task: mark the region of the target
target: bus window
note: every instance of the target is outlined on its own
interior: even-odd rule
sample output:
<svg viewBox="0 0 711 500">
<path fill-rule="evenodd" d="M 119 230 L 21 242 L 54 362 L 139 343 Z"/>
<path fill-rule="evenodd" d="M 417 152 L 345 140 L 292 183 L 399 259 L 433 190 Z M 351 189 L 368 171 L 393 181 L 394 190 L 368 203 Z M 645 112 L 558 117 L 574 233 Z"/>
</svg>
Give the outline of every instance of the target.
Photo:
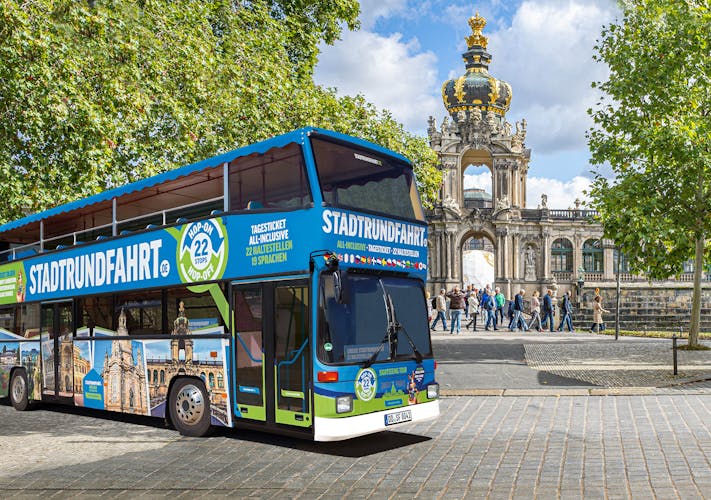
<svg viewBox="0 0 711 500">
<path fill-rule="evenodd" d="M 176 319 L 182 314 L 187 320 L 187 325 L 188 331 L 182 332 L 173 332 L 182 334 L 199 333 L 224 333 L 223 322 L 221 315 L 210 292 L 196 293 L 189 291 L 187 287 L 180 287 L 167 290 L 167 317 L 169 326 L 172 325 L 175 331 Z"/>
<path fill-rule="evenodd" d="M 159 291 L 121 295 L 117 297 L 115 314 L 117 323 L 117 330 L 118 335 L 152 335 L 164 333 L 162 322 L 162 303 L 160 290 Z"/>
<path fill-rule="evenodd" d="M 17 334 L 16 330 L 15 315 L 15 307 L 9 307 L 5 308 L 0 308 L 0 329 L 13 333 Z"/>
<path fill-rule="evenodd" d="M 77 330 L 77 336 L 82 337 L 92 336 L 97 330 L 102 330 L 111 331 L 113 326 L 113 296 L 92 297 L 88 297 L 79 299 L 79 304 L 80 318 Z"/>
<path fill-rule="evenodd" d="M 26 338 L 35 338 L 40 336 L 40 303 L 35 303 L 33 304 L 24 304 L 20 307 L 16 319 L 17 325 L 17 334 L 25 337 Z"/>
<path fill-rule="evenodd" d="M 295 144 L 291 144 L 284 147 L 272 149 L 261 155 L 252 155 L 236 159 L 229 166 L 230 175 L 230 210 L 261 209 L 293 209 L 307 207 L 312 201 L 305 169 L 301 147 Z"/>
<path fill-rule="evenodd" d="M 374 152 L 360 149 L 351 145 L 347 146 L 314 137 L 312 141 L 318 175 L 324 201 L 333 206 L 338 206 L 404 218 L 424 221 L 424 214 L 418 196 L 413 172 L 410 166 Z"/>
</svg>

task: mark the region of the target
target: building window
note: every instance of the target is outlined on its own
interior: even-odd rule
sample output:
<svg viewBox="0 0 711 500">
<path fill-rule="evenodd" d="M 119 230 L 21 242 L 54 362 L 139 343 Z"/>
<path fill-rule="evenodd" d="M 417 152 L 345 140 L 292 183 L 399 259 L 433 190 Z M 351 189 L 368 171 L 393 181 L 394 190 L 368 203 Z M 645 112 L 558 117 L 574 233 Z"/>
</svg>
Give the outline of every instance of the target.
<svg viewBox="0 0 711 500">
<path fill-rule="evenodd" d="M 221 372 L 217 375 L 218 388 L 222 389 L 224 386 L 223 380 L 223 376 Z"/>
<path fill-rule="evenodd" d="M 215 384 L 215 378 L 214 373 L 209 373 L 209 384 L 210 388 L 214 388 Z"/>
<path fill-rule="evenodd" d="M 630 273 L 629 262 L 628 257 L 617 249 L 614 249 L 613 254 L 613 272 L 617 274 L 618 266 L 618 259 L 619 261 L 619 273 Z"/>
<path fill-rule="evenodd" d="M 162 370 L 160 372 L 160 384 L 165 384 L 165 372 L 166 371 Z"/>
<path fill-rule="evenodd" d="M 603 272 L 603 252 L 601 240 L 597 239 L 590 239 L 584 242 L 582 251 L 583 257 L 583 267 L 585 272 Z"/>
<path fill-rule="evenodd" d="M 557 271 L 562 272 L 567 271 L 569 272 L 573 270 L 573 249 L 572 244 L 568 239 L 560 238 L 554 241 L 551 248 L 551 261 L 552 271 Z"/>
</svg>

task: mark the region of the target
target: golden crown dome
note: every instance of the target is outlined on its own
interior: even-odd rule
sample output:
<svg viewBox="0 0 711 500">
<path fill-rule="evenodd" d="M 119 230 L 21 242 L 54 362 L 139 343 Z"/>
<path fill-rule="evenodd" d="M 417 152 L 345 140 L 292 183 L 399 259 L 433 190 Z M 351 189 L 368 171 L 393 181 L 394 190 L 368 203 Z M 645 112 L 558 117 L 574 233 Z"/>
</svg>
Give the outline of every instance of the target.
<svg viewBox="0 0 711 500">
<path fill-rule="evenodd" d="M 491 55 L 486 50 L 488 39 L 481 33 L 486 24 L 486 19 L 481 16 L 477 12 L 475 16 L 469 18 L 468 22 L 474 33 L 466 38 L 468 50 L 462 55 L 465 63 L 466 73 L 459 77 L 444 82 L 442 89 L 442 96 L 445 107 L 456 120 L 456 115 L 461 111 L 469 112 L 474 108 L 478 108 L 483 112 L 492 112 L 502 117 L 508 110 L 512 95 L 511 85 L 492 76 L 488 73 L 488 66 L 491 61 Z"/>
</svg>

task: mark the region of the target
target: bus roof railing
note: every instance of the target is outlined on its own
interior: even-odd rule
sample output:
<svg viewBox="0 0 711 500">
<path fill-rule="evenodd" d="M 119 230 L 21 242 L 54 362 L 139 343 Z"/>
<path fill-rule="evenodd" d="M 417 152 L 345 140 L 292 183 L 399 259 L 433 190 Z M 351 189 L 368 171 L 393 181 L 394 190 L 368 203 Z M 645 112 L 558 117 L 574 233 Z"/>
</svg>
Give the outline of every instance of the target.
<svg viewBox="0 0 711 500">
<path fill-rule="evenodd" d="M 0 262 L 7 260 L 16 260 L 32 256 L 42 252 L 68 248 L 73 245 L 85 243 L 89 241 L 103 239 L 109 236 L 124 235 L 130 234 L 140 230 L 158 228 L 175 223 L 184 223 L 191 219 L 184 217 L 176 217 L 174 221 L 168 215 L 172 213 L 178 216 L 181 211 L 203 205 L 209 205 L 218 201 L 222 201 L 222 196 L 210 199 L 191 203 L 134 217 L 117 220 L 117 235 L 113 234 L 113 223 L 99 225 L 80 231 L 74 231 L 49 238 L 43 238 L 34 242 L 12 247 L 6 250 L 0 251 Z M 126 225 L 141 226 L 140 229 L 120 229 Z M 223 211 L 213 209 L 209 213 L 210 217 L 217 215 Z M 161 224 L 146 223 L 151 220 L 155 221 L 159 216 Z M 207 212 L 199 216 L 208 216 Z M 87 240 L 86 235 L 91 235 Z"/>
</svg>

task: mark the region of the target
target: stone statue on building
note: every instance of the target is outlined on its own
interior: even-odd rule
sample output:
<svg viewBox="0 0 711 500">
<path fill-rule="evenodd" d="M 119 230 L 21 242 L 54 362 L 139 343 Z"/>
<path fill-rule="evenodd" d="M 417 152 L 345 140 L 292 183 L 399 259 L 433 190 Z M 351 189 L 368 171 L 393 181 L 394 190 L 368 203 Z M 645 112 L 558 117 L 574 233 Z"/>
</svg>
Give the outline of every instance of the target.
<svg viewBox="0 0 711 500">
<path fill-rule="evenodd" d="M 461 214 L 460 208 L 457 202 L 450 195 L 446 195 L 442 203 L 443 207 L 450 210 L 455 213 L 459 215 Z"/>
<path fill-rule="evenodd" d="M 536 281 L 536 253 L 533 247 L 529 246 L 526 250 L 524 254 L 525 265 L 524 270 L 524 279 L 527 281 Z"/>
<path fill-rule="evenodd" d="M 542 194 L 541 197 L 541 208 L 543 209 L 547 209 L 547 196 L 546 194 Z"/>
<path fill-rule="evenodd" d="M 502 210 L 509 208 L 510 204 L 509 203 L 508 197 L 509 196 L 505 195 L 496 200 L 496 209 L 497 211 Z"/>
</svg>

